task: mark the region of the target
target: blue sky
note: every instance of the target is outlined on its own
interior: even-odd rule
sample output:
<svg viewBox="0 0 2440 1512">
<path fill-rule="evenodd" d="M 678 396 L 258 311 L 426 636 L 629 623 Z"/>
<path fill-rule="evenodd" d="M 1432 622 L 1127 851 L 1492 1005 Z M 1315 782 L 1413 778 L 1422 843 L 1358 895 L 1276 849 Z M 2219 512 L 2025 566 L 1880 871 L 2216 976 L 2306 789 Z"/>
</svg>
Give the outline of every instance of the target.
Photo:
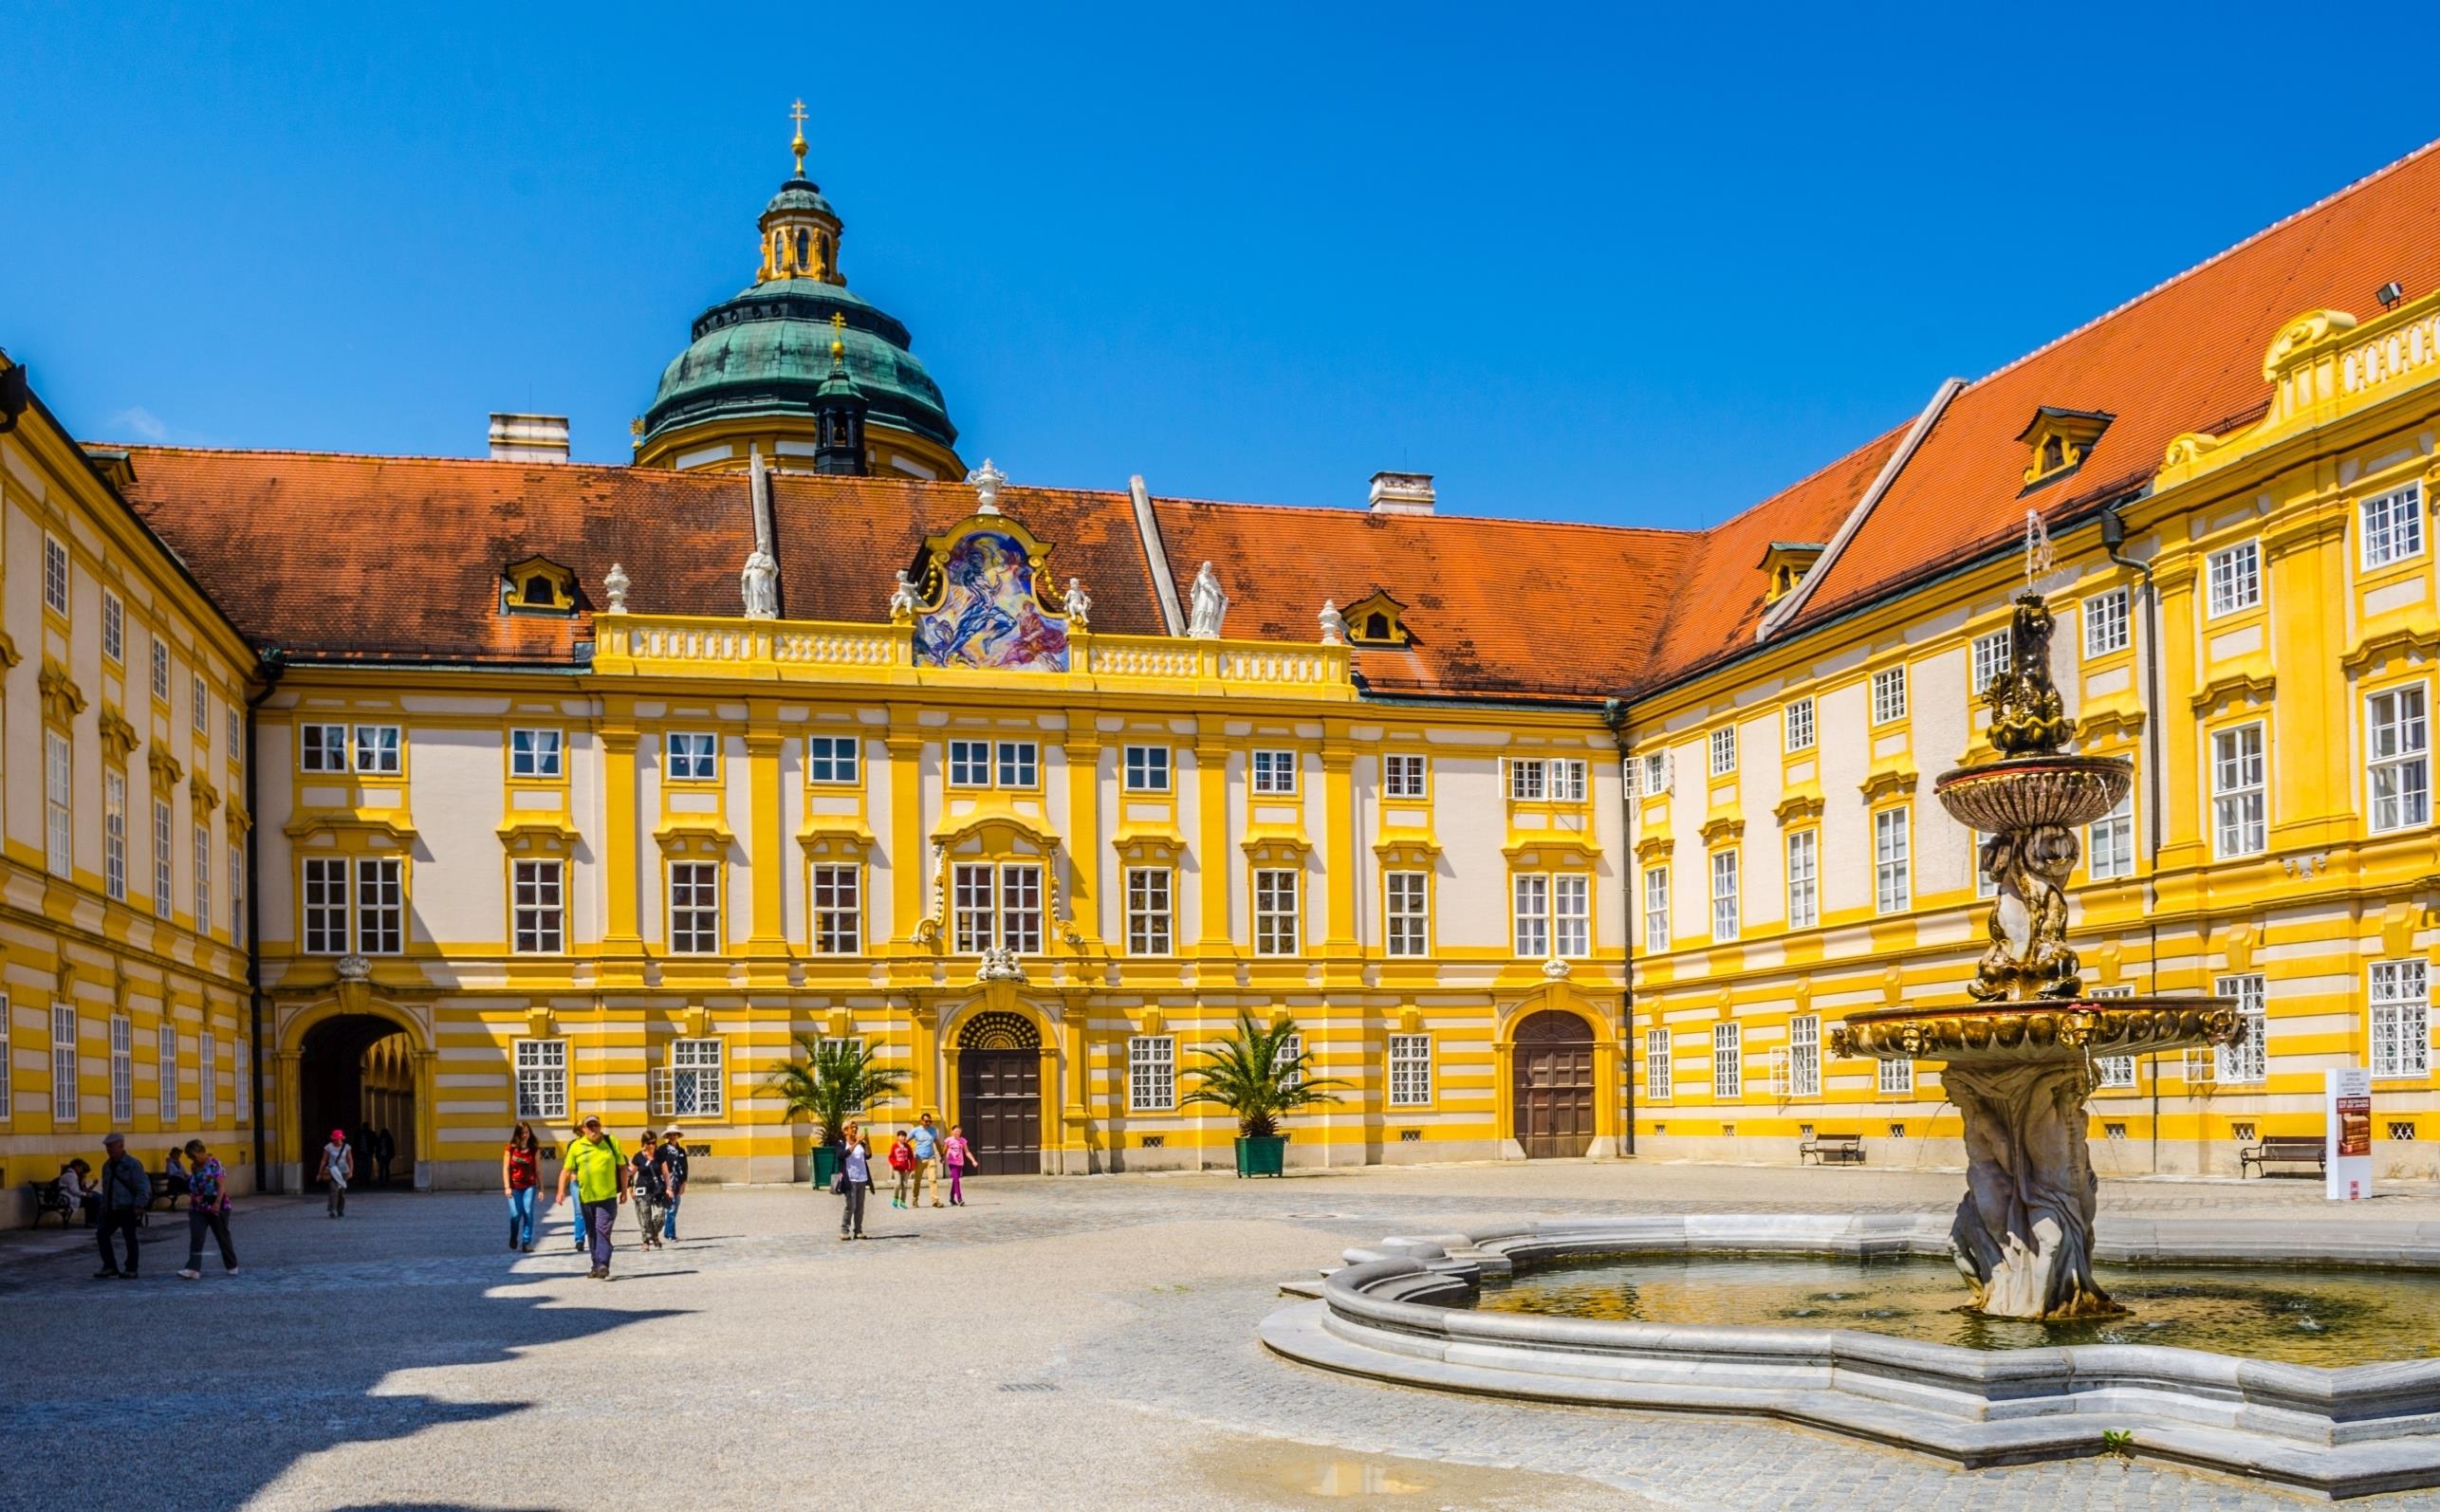
<svg viewBox="0 0 2440 1512">
<path fill-rule="evenodd" d="M 13 13 L 0 53 L 0 341 L 82 435 L 193 444 L 477 455 L 491 409 L 569 413 L 579 457 L 616 461 L 695 312 L 750 280 L 757 211 L 786 171 L 787 102 L 807 101 L 813 174 L 847 222 L 842 263 L 854 288 L 903 319 L 948 397 L 970 463 L 989 452 L 1018 482 L 1116 488 L 1139 471 L 1163 494 L 1357 506 L 1379 468 L 1435 471 L 1444 510 L 1686 526 L 1731 513 L 1914 413 L 1943 377 L 1980 375 L 2418 145 L 2439 127 L 2412 88 L 2339 86 L 2400 16 L 2320 7 L 2301 76 L 2292 9 L 2066 12 L 1991 7 L 1459 9 L 1237 5 L 1226 9 L 1046 7 L 515 8 L 28 7 Z"/>
</svg>

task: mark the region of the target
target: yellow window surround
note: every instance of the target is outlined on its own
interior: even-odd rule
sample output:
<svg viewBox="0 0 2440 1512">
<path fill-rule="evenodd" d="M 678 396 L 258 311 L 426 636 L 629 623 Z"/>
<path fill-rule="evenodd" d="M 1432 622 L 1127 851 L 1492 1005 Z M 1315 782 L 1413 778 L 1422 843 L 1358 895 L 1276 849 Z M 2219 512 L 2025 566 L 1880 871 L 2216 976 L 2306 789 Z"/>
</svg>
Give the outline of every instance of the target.
<svg viewBox="0 0 2440 1512">
<path fill-rule="evenodd" d="M 2116 416 L 2109 413 L 2043 406 L 2016 439 L 2031 452 L 2031 459 L 2022 477 L 2027 489 L 2045 484 L 2077 470 Z"/>
<path fill-rule="evenodd" d="M 1765 578 L 1765 605 L 1775 604 L 1798 586 L 1826 550 L 1826 544 L 1814 543 L 1772 542 L 1767 547 L 1760 565 Z"/>
</svg>

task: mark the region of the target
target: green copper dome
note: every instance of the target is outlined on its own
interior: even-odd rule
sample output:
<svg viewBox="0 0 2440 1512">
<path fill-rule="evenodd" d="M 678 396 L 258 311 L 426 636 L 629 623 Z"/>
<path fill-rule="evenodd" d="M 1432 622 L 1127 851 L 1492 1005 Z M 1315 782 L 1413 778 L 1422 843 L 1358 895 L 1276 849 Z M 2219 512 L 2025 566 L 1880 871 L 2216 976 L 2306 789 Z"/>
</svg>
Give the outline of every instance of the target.
<svg viewBox="0 0 2440 1512">
<path fill-rule="evenodd" d="M 952 449 L 957 434 L 938 387 L 909 348 L 910 335 L 902 324 L 842 286 L 805 278 L 758 284 L 708 311 L 694 323 L 693 342 L 665 370 L 645 421 L 645 444 L 665 431 L 731 417 L 812 414 L 818 390 L 831 372 L 832 314 L 843 315 L 846 364 L 869 403 L 868 424 L 902 430 Z"/>
</svg>

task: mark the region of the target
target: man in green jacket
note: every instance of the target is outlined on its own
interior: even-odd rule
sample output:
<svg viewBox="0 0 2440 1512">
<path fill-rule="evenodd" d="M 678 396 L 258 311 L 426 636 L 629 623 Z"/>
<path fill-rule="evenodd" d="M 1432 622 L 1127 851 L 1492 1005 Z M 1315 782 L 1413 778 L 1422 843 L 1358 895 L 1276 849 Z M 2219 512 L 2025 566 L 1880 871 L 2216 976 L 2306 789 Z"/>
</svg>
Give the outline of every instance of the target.
<svg viewBox="0 0 2440 1512">
<path fill-rule="evenodd" d="M 573 1184 L 582 1209 L 582 1217 L 590 1240 L 593 1263 L 589 1278 L 608 1280 L 612 1248 L 610 1236 L 619 1204 L 627 1198 L 629 1172 L 617 1146 L 604 1133 L 599 1116 L 589 1116 L 582 1121 L 581 1136 L 571 1143 L 564 1157 L 558 1190 L 559 1201 L 564 1202 Z"/>
</svg>

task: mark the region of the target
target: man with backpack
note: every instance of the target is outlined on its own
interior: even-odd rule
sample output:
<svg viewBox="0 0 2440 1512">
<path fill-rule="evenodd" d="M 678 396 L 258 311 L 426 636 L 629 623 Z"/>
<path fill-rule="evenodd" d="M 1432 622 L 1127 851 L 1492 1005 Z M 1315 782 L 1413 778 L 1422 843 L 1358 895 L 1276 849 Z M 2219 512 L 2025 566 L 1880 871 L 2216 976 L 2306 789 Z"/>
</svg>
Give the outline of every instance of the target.
<svg viewBox="0 0 2440 1512">
<path fill-rule="evenodd" d="M 643 1248 L 658 1248 L 661 1245 L 660 1226 L 665 1196 L 661 1169 L 656 1162 L 654 1132 L 647 1128 L 640 1136 L 638 1148 L 629 1159 L 629 1189 L 635 1200 Z"/>
<path fill-rule="evenodd" d="M 672 1126 L 663 1131 L 660 1144 L 654 1157 L 660 1169 L 662 1200 L 666 1216 L 662 1237 L 670 1242 L 678 1239 L 675 1232 L 677 1210 L 688 1180 L 689 1159 L 679 1128 Z"/>
<path fill-rule="evenodd" d="M 104 1139 L 105 1159 L 97 1180 L 100 1207 L 97 1226 L 102 1267 L 95 1273 L 95 1279 L 137 1279 L 139 1271 L 139 1225 L 151 1201 L 151 1179 L 139 1161 L 126 1152 L 124 1135 L 115 1131 Z M 113 1237 L 123 1232 L 126 1241 L 123 1269 L 118 1258 Z"/>
</svg>

